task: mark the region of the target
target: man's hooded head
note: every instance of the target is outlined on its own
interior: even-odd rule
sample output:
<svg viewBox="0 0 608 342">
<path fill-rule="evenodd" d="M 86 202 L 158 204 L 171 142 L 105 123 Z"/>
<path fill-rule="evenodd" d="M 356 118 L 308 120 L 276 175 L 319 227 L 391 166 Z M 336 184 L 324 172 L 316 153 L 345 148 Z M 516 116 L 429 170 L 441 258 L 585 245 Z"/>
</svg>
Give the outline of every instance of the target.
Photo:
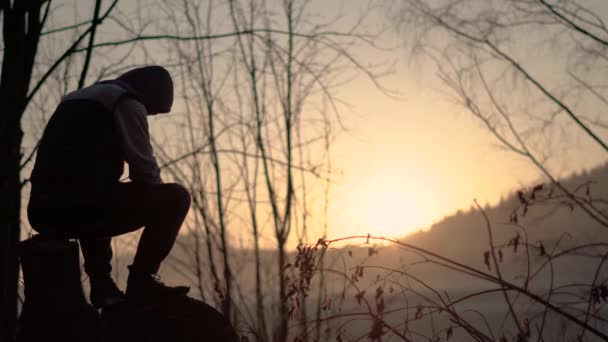
<svg viewBox="0 0 608 342">
<path fill-rule="evenodd" d="M 130 70 L 120 76 L 115 80 L 123 82 L 130 88 L 129 91 L 135 93 L 133 94 L 146 108 L 149 115 L 161 113 L 167 113 L 171 110 L 174 95 L 173 90 L 173 81 L 168 71 L 161 66 L 146 66 Z"/>
</svg>

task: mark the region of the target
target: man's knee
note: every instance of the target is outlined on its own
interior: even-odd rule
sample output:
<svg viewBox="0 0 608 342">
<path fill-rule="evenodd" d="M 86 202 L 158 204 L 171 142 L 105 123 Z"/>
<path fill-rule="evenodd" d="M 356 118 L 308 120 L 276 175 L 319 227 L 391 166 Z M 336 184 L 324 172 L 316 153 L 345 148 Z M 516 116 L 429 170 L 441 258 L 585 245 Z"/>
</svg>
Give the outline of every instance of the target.
<svg viewBox="0 0 608 342">
<path fill-rule="evenodd" d="M 191 197 L 187 189 L 181 185 L 176 183 L 169 183 L 164 185 L 166 185 L 173 201 L 172 201 L 176 206 L 181 211 L 187 212 L 189 210 L 191 202 Z"/>
</svg>

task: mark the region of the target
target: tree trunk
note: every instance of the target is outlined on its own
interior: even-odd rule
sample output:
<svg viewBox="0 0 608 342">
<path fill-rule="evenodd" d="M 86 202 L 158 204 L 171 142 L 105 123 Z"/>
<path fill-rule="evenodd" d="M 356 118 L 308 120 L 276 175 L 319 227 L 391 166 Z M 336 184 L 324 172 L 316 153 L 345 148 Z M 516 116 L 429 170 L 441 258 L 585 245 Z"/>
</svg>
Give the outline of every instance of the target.
<svg viewBox="0 0 608 342">
<path fill-rule="evenodd" d="M 285 240 L 280 238 L 278 245 L 278 254 L 279 290 L 279 321 L 277 341 L 282 342 L 287 341 L 288 335 L 288 331 L 289 311 L 287 305 L 287 296 L 285 274 L 286 257 L 285 248 Z"/>
<path fill-rule="evenodd" d="M 14 112 L 8 110 L 0 118 L 0 159 L 4 165 L 0 169 L 0 242 L 2 246 L 1 250 L 0 277 L 1 281 L 0 306 L 2 313 L 0 319 L 0 341 L 14 341 L 17 311 L 17 284 L 18 276 L 17 245 L 19 240 L 20 224 L 20 214 L 21 187 L 19 175 L 20 150 L 22 135 L 19 125 L 15 123 Z M 7 104 L 6 96 L 0 96 L 0 103 Z"/>
<path fill-rule="evenodd" d="M 15 338 L 17 307 L 17 293 L 18 271 L 17 245 L 19 241 L 20 229 L 21 194 L 20 164 L 21 160 L 21 146 L 23 134 L 21 127 L 21 118 L 26 105 L 29 85 L 41 27 L 40 13 L 41 1 L 17 1 L 12 4 L 5 0 L 2 4 L 4 51 L 0 84 L 0 102 L 3 107 L 0 116 L 0 160 L 2 164 L 0 168 L 0 242 L 2 246 L 0 250 L 0 307 L 2 311 L 0 318 L 0 340 L 11 341 Z"/>
</svg>

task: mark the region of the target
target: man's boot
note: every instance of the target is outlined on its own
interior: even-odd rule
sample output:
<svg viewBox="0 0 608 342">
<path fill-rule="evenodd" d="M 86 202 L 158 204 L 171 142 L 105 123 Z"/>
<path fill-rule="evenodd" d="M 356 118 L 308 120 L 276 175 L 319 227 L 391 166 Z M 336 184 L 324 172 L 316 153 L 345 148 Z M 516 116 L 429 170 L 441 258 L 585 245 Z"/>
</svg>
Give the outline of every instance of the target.
<svg viewBox="0 0 608 342">
<path fill-rule="evenodd" d="M 189 292 L 190 288 L 185 286 L 179 286 L 173 287 L 165 285 L 157 274 L 153 274 L 137 272 L 130 265 L 129 267 L 130 271 L 127 284 L 126 296 L 128 300 L 136 302 L 148 302 L 162 297 L 175 296 L 184 296 Z"/>
<path fill-rule="evenodd" d="M 93 306 L 98 309 L 102 308 L 122 302 L 125 300 L 125 294 L 117 287 L 110 274 L 103 274 L 99 275 L 90 275 L 90 285 L 91 289 L 90 294 L 90 299 Z"/>
</svg>

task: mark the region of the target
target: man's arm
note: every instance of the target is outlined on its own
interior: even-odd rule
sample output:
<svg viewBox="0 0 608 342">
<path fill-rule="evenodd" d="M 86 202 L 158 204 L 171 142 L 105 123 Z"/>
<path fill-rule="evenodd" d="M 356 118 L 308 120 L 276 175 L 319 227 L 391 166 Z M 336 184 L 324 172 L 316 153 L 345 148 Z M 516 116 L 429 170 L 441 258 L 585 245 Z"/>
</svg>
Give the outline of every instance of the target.
<svg viewBox="0 0 608 342">
<path fill-rule="evenodd" d="M 154 156 L 153 149 L 150 143 L 150 139 L 146 108 L 139 102 L 131 98 L 123 97 L 119 101 L 113 114 L 115 125 L 129 168 L 129 177 L 133 182 L 158 184 L 163 182 L 160 176 L 160 170 Z"/>
</svg>

